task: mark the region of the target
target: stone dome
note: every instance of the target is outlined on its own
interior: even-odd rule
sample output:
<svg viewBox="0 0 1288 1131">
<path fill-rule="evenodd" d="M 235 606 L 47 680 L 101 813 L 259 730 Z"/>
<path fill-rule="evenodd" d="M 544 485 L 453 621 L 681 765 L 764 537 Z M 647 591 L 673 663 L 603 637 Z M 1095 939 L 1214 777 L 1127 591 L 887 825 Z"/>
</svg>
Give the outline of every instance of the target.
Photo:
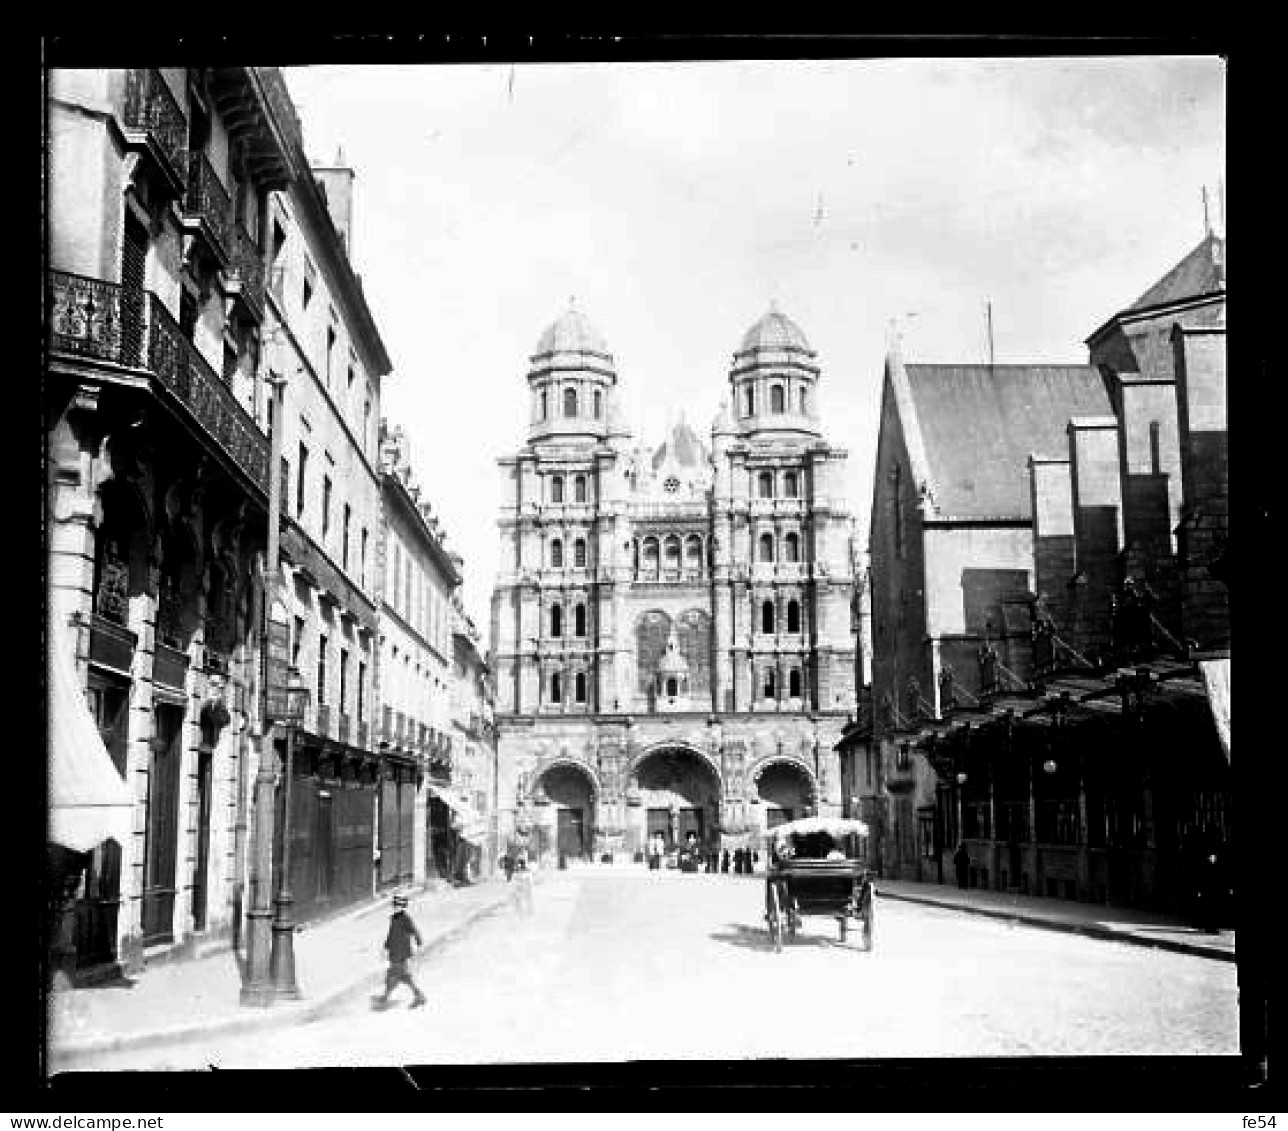
<svg viewBox="0 0 1288 1131">
<path fill-rule="evenodd" d="M 772 308 L 745 333 L 738 349 L 739 354 L 755 351 L 799 351 L 812 354 L 813 350 L 800 328 L 787 316 L 776 308 Z"/>
<path fill-rule="evenodd" d="M 538 341 L 533 358 L 558 353 L 590 353 L 611 359 L 611 354 L 603 336 L 578 309 L 570 308 L 545 330 Z"/>
</svg>

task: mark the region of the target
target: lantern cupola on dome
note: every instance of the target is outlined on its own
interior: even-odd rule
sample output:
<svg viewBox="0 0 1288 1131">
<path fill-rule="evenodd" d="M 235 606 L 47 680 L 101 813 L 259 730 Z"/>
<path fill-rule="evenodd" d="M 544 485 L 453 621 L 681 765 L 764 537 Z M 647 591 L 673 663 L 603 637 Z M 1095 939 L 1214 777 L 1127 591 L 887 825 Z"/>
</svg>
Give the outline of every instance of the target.
<svg viewBox="0 0 1288 1131">
<path fill-rule="evenodd" d="M 543 332 L 531 357 L 527 378 L 532 394 L 530 437 L 535 440 L 559 437 L 581 437 L 603 440 L 609 429 L 612 391 L 616 384 L 614 359 L 603 336 L 579 309 L 570 303 L 569 309 Z"/>
<path fill-rule="evenodd" d="M 820 373 L 815 352 L 798 326 L 774 304 L 744 335 L 734 356 L 730 374 L 733 417 L 737 432 L 742 435 L 770 432 L 818 434 L 815 388 Z"/>
</svg>

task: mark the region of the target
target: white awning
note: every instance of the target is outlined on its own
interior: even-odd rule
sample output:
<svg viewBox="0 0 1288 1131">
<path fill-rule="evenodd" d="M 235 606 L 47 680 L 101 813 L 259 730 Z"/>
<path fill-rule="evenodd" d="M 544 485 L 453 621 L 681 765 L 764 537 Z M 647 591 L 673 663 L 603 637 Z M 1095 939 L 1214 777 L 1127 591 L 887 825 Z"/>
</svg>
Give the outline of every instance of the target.
<svg viewBox="0 0 1288 1131">
<path fill-rule="evenodd" d="M 444 788 L 428 783 L 429 790 L 454 811 L 459 817 L 459 823 L 453 828 L 462 839 L 476 845 L 483 845 L 487 835 L 487 821 L 468 803 Z"/>
<path fill-rule="evenodd" d="M 1208 660 L 1199 662 L 1209 702 L 1227 761 L 1230 757 L 1230 659 Z"/>
<path fill-rule="evenodd" d="M 87 852 L 109 837 L 124 845 L 133 831 L 133 798 L 108 753 L 87 704 L 72 661 L 72 647 L 65 633 L 54 633 L 48 642 L 49 694 L 49 791 L 50 809 L 49 840 L 76 852 Z"/>
</svg>

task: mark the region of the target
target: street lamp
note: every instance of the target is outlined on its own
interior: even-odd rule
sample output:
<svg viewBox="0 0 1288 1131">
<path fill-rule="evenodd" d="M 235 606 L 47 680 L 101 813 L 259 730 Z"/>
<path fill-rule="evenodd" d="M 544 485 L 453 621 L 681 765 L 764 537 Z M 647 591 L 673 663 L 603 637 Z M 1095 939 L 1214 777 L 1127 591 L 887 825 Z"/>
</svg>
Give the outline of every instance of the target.
<svg viewBox="0 0 1288 1131">
<path fill-rule="evenodd" d="M 290 864 L 292 833 L 292 787 L 295 732 L 302 722 L 310 696 L 297 667 L 292 666 L 289 671 L 284 714 L 279 720 L 285 731 L 286 753 L 280 797 L 281 812 L 278 823 L 281 839 L 272 931 L 272 945 L 270 959 L 270 974 L 274 993 L 276 997 L 296 998 L 300 996 L 296 982 L 293 946 L 294 922 L 292 917 L 293 895 L 290 889 Z"/>
</svg>

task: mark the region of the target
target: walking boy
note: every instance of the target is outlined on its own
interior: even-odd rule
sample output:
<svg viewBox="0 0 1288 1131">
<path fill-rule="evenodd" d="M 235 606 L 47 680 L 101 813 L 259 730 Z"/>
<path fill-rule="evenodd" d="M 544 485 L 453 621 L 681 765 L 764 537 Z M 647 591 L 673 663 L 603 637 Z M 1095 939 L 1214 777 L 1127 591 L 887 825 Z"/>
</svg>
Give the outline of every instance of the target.
<svg viewBox="0 0 1288 1131">
<path fill-rule="evenodd" d="M 388 1006 L 390 993 L 400 984 L 405 984 L 416 994 L 409 1007 L 414 1009 L 424 1005 L 427 999 L 413 980 L 408 965 L 413 952 L 412 939 L 418 947 L 423 943 L 418 929 L 406 910 L 408 902 L 404 895 L 395 895 L 392 900 L 394 909 L 384 945 L 389 961 L 384 994 L 376 997 L 373 1003 L 380 1008 Z"/>
</svg>

